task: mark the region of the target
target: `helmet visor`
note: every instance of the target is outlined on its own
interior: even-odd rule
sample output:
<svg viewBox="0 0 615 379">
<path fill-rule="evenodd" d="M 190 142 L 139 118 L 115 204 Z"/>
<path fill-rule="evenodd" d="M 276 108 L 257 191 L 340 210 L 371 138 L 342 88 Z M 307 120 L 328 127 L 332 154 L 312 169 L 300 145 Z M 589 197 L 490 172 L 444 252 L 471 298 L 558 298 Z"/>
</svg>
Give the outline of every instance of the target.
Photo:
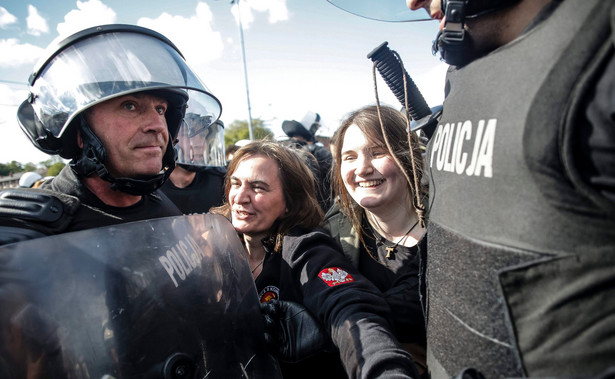
<svg viewBox="0 0 615 379">
<path fill-rule="evenodd" d="M 420 11 L 412 11 L 408 8 L 403 0 L 378 0 L 377 2 L 372 0 L 326 0 L 330 3 L 345 11 L 365 18 L 382 21 L 399 22 L 421 21 L 432 20 L 424 10 Z"/>
<path fill-rule="evenodd" d="M 185 116 L 177 137 L 178 143 L 174 146 L 177 153 L 177 163 L 199 167 L 225 167 L 226 163 L 224 139 L 224 129 L 222 125 L 214 120 L 211 116 L 195 113 L 189 108 Z"/>
<path fill-rule="evenodd" d="M 96 34 L 67 46 L 45 65 L 31 87 L 33 101 L 32 105 L 38 118 L 49 132 L 55 137 L 60 137 L 69 123 L 82 111 L 96 104 L 112 98 L 132 93 L 150 90 L 183 89 L 191 100 L 188 105 L 200 109 L 200 112 L 210 114 L 214 121 L 220 116 L 221 105 L 187 65 L 182 56 L 172 46 L 153 36 L 135 32 L 118 31 Z"/>
</svg>

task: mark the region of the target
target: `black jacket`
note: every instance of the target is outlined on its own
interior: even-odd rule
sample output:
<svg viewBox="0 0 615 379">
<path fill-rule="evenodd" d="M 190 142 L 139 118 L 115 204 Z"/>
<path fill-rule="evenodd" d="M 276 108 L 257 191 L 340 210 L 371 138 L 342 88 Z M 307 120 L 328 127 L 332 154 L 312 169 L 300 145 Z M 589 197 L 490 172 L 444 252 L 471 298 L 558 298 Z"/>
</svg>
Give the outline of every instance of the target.
<svg viewBox="0 0 615 379">
<path fill-rule="evenodd" d="M 377 289 L 354 269 L 351 263 L 340 254 L 334 240 L 325 231 L 296 229 L 284 238 L 282 253 L 273 253 L 271 247 L 266 244 L 267 252 L 261 273 L 255 281 L 260 300 L 264 302 L 273 298 L 301 303 L 322 322 L 339 351 L 342 362 L 349 377 L 354 378 L 370 378 L 379 377 L 406 378 L 414 375 L 414 368 L 409 356 L 399 345 L 391 331 L 388 316 L 390 312 L 389 306 Z M 294 369 L 294 377 L 335 377 L 328 369 L 324 361 L 318 361 L 302 366 L 302 376 Z"/>
</svg>

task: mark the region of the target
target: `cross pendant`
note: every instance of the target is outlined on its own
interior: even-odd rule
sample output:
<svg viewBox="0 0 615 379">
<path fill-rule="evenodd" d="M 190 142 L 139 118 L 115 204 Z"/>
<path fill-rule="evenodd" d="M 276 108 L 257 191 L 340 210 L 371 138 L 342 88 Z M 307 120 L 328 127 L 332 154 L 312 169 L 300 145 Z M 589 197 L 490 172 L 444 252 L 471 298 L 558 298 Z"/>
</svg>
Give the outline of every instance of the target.
<svg viewBox="0 0 615 379">
<path fill-rule="evenodd" d="M 396 250 L 396 247 L 394 246 L 385 246 L 386 252 L 387 250 L 386 258 L 388 259 L 392 259 L 392 254 L 394 254 Z"/>
</svg>

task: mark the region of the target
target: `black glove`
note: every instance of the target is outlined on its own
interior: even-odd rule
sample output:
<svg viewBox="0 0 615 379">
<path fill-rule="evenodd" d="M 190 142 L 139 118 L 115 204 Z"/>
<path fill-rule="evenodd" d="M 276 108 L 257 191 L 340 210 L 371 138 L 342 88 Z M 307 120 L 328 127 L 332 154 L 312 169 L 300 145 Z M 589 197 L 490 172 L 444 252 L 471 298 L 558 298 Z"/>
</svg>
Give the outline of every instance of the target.
<svg viewBox="0 0 615 379">
<path fill-rule="evenodd" d="M 300 361 L 322 351 L 335 351 L 331 339 L 318 320 L 301 304 L 285 301 L 272 300 L 260 305 L 265 321 L 265 339 L 270 349 L 279 360 L 292 363 Z"/>
</svg>

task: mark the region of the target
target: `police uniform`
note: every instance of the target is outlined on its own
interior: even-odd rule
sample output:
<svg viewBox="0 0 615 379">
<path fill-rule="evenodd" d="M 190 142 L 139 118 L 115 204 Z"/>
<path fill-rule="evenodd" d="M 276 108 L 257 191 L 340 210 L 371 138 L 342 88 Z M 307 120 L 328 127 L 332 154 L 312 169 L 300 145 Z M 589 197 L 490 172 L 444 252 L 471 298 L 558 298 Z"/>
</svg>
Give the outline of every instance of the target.
<svg viewBox="0 0 615 379">
<path fill-rule="evenodd" d="M 366 279 L 361 276 L 337 250 L 334 240 L 323 231 L 317 230 L 301 230 L 297 228 L 284 237 L 282 253 L 274 253 L 270 244 L 264 243 L 267 251 L 260 275 L 255 280 L 260 302 L 276 299 L 301 303 L 327 327 L 337 348 L 342 361 L 350 377 L 376 377 L 385 373 L 395 378 L 410 377 L 414 372 L 409 356 L 394 341 L 395 337 L 391 334 L 390 339 L 384 340 L 374 337 L 386 332 L 382 328 L 389 328 L 387 317 L 390 311 L 380 292 Z M 293 365 L 283 365 L 283 373 L 285 377 L 300 378 L 331 378 L 340 377 L 339 358 L 334 359 L 330 356 L 320 355 L 313 359 Z"/>
<path fill-rule="evenodd" d="M 210 167 L 202 171 L 197 171 L 193 180 L 189 185 L 184 188 L 177 188 L 169 178 L 160 189 L 184 214 L 203 213 L 207 213 L 211 207 L 222 205 L 224 198 L 224 187 L 225 169 L 216 167 L 214 168 Z"/>
<path fill-rule="evenodd" d="M 11 199 L 5 200 L 5 195 L 15 190 L 0 192 L 0 197 L 4 200 L 0 205 L 0 245 L 35 238 L 134 221 L 181 215 L 179 210 L 161 191 L 155 191 L 142 197 L 136 204 L 126 207 L 114 207 L 105 204 L 86 188 L 79 180 L 76 174 L 71 170 L 70 166 L 66 166 L 56 177 L 43 183 L 39 189 L 20 189 L 17 195 L 26 197 L 16 199 L 18 208 L 10 207 Z M 24 207 L 36 209 L 42 205 L 48 209 L 56 209 L 57 218 L 52 220 L 38 216 L 32 217 L 20 212 L 20 208 Z"/>
<path fill-rule="evenodd" d="M 592 0 L 584 2 L 552 1 L 520 37 L 464 67 L 448 71 L 443 112 L 426 154 L 426 174 L 430 177 L 429 252 L 426 264 L 427 296 L 428 364 L 433 378 L 452 377 L 466 367 L 476 368 L 487 377 L 552 376 L 598 375 L 615 362 L 615 218 L 613 153 L 615 146 L 613 119 L 613 94 L 600 86 L 613 87 L 613 0 Z M 601 154 L 580 147 L 602 146 Z"/>
<path fill-rule="evenodd" d="M 143 195 L 141 200 L 132 206 L 124 207 L 114 207 L 105 204 L 87 189 L 79 180 L 76 174 L 66 165 L 58 175 L 50 181 L 43 184 L 41 188 L 77 197 L 80 201 L 81 205 L 74 216 L 72 222 L 64 232 L 74 231 L 123 223 L 178 215 L 182 214 L 176 206 L 160 191 L 155 191 L 147 195 Z"/>
</svg>

